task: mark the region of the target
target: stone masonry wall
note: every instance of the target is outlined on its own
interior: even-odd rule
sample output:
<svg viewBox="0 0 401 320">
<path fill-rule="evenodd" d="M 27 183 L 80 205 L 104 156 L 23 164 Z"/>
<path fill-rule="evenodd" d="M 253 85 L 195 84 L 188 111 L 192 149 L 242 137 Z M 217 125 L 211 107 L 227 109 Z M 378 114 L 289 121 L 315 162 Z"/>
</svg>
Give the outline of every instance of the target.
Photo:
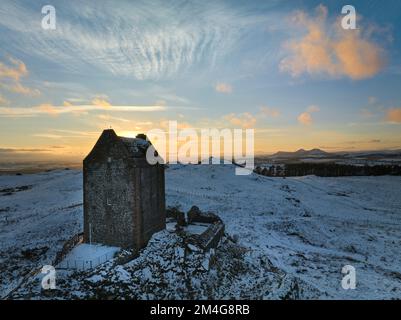
<svg viewBox="0 0 401 320">
<path fill-rule="evenodd" d="M 152 234 L 165 228 L 165 201 L 164 166 L 149 166 L 145 158 L 134 158 L 129 152 L 112 130 L 105 130 L 93 150 L 84 161 L 84 241 L 122 247 L 140 249 L 146 245 Z"/>
</svg>

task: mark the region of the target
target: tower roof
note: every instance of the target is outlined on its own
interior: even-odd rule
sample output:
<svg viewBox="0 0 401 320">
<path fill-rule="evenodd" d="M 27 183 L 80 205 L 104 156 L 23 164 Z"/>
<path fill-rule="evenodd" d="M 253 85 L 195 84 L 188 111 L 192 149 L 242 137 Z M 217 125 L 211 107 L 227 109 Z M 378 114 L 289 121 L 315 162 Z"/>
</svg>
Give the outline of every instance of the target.
<svg viewBox="0 0 401 320">
<path fill-rule="evenodd" d="M 146 152 L 148 148 L 151 144 L 150 141 L 142 139 L 143 138 L 138 138 L 138 136 L 135 138 L 131 138 L 118 136 L 118 137 L 123 143 L 131 154 L 135 157 L 142 157 L 146 156 Z"/>
<path fill-rule="evenodd" d="M 127 137 L 117 136 L 113 129 L 105 129 L 102 133 L 95 145 L 91 151 L 83 161 L 91 161 L 97 158 L 104 156 L 108 149 L 110 145 L 118 145 L 119 147 L 124 149 L 126 155 L 132 159 L 142 159 L 146 158 L 146 154 L 148 149 L 152 144 L 148 139 L 145 134 L 139 134 L 134 138 Z M 157 154 L 157 151 L 154 152 Z"/>
</svg>

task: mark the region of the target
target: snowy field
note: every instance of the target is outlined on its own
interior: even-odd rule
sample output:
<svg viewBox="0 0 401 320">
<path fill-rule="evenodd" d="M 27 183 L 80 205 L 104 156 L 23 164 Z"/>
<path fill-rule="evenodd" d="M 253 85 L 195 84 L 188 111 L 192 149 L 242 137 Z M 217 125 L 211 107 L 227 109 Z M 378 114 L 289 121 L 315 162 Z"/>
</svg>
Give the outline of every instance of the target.
<svg viewBox="0 0 401 320">
<path fill-rule="evenodd" d="M 74 170 L 64 170 L 21 176 L 0 176 L 0 298 L 63 299 L 92 298 L 135 298 L 142 299 L 165 298 L 180 299 L 184 298 L 319 299 L 401 299 L 401 177 L 355 177 L 333 178 L 304 177 L 298 178 L 270 178 L 253 174 L 249 176 L 235 176 L 233 165 L 216 166 L 173 166 L 166 171 L 167 206 L 177 206 L 186 211 L 195 204 L 203 211 L 211 210 L 224 220 L 227 234 L 211 261 L 210 256 L 195 252 L 188 254 L 180 245 L 176 235 L 167 231 L 157 233 L 136 259 L 124 259 L 124 254 L 88 272 L 58 271 L 58 289 L 51 296 L 40 290 L 41 266 L 53 263 L 64 242 L 82 230 L 82 172 Z M 350 264 L 356 268 L 357 289 L 347 291 L 341 288 L 341 268 Z"/>
<path fill-rule="evenodd" d="M 107 261 L 112 259 L 115 253 L 121 250 L 122 248 L 105 246 L 97 244 L 80 243 L 73 248 L 62 260 L 60 263 L 55 266 L 57 269 L 78 270 L 88 270 L 93 268 Z"/>
</svg>

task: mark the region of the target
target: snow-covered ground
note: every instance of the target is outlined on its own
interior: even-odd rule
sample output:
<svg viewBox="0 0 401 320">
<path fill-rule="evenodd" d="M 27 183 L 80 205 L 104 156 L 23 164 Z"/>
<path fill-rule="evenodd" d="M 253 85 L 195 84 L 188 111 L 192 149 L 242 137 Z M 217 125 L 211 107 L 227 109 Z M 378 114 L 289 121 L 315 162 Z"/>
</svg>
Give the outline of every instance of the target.
<svg viewBox="0 0 401 320">
<path fill-rule="evenodd" d="M 128 297 L 141 299 L 164 298 L 258 298 L 380 299 L 401 298 L 401 177 L 355 177 L 333 178 L 304 177 L 298 178 L 272 178 L 256 175 L 236 176 L 232 165 L 202 165 L 198 166 L 171 166 L 166 173 L 167 204 L 186 211 L 195 204 L 203 211 L 211 210 L 224 220 L 227 235 L 213 257 L 195 252 L 189 254 L 182 248 L 176 234 L 166 231 L 156 234 L 136 259 L 124 259 L 124 255 L 91 271 L 85 272 L 58 272 L 60 289 L 50 298 Z M 82 230 L 82 175 L 80 171 L 70 170 L 19 176 L 0 176 L 0 296 L 11 298 L 49 298 L 39 287 L 42 275 L 37 273 L 42 265 L 52 263 L 66 240 Z M 357 289 L 347 291 L 341 288 L 342 267 L 350 264 L 356 268 Z"/>
<path fill-rule="evenodd" d="M 98 244 L 80 243 L 73 248 L 63 259 L 56 267 L 57 268 L 85 270 L 91 269 L 105 262 L 110 260 L 114 257 L 115 253 L 121 250 L 121 248 L 115 247 L 111 247 Z"/>
</svg>

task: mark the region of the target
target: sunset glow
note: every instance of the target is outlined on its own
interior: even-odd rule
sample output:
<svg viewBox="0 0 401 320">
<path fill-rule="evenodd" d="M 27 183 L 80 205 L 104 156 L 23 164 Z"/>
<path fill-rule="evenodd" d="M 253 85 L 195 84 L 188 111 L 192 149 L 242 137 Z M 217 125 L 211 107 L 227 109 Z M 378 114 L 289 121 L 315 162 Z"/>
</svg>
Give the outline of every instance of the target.
<svg viewBox="0 0 401 320">
<path fill-rule="evenodd" d="M 107 14 L 95 14 L 90 3 L 57 2 L 59 17 L 56 30 L 43 30 L 38 20 L 39 4 L 4 1 L 2 5 L 0 67 L 0 147 L 2 159 L 26 158 L 39 159 L 71 157 L 79 160 L 87 153 L 103 129 L 112 128 L 120 135 L 131 137 L 155 128 L 164 129 L 166 121 L 173 120 L 187 128 L 255 128 L 255 151 L 259 154 L 269 154 L 282 150 L 321 148 L 327 151 L 383 150 L 401 148 L 401 94 L 393 88 L 401 86 L 398 20 L 390 14 L 396 9 L 373 10 L 361 0 L 356 5 L 360 16 L 357 30 L 341 29 L 341 6 L 322 4 L 318 1 L 269 3 L 255 1 L 246 9 L 232 2 L 193 3 L 176 12 L 173 3 L 124 2 L 118 9 L 108 3 Z M 152 11 L 152 24 L 147 18 Z M 157 6 L 158 10 L 147 10 Z"/>
</svg>

